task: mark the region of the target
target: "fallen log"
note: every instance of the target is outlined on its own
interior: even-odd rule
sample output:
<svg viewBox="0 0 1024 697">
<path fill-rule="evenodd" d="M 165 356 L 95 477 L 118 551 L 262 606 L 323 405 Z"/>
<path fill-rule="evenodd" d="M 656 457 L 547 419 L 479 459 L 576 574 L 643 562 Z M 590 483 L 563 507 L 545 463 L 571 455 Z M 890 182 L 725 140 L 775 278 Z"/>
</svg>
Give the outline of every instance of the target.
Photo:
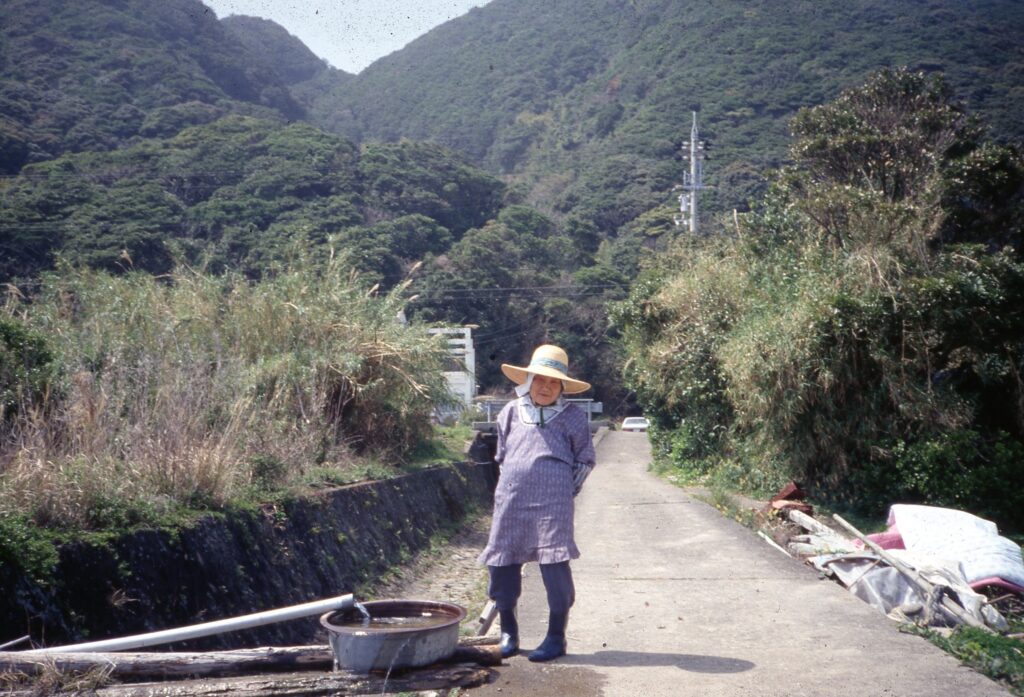
<svg viewBox="0 0 1024 697">
<path fill-rule="evenodd" d="M 236 677 L 213 680 L 191 680 L 155 683 L 141 683 L 103 687 L 90 692 L 98 697 L 221 697 L 225 695 L 240 695 L 244 697 L 316 697 L 342 694 L 347 695 L 380 694 L 424 691 L 460 687 L 476 687 L 491 680 L 491 670 L 477 666 L 461 664 L 410 671 L 397 675 L 363 675 L 340 671 L 320 674 L 300 673 Z M 32 697 L 38 693 L 29 690 L 4 693 L 6 697 Z"/>
<path fill-rule="evenodd" d="M 97 668 L 108 670 L 113 677 L 132 679 L 203 677 L 216 678 L 267 672 L 291 672 L 307 670 L 331 670 L 333 666 L 333 653 L 328 645 L 313 646 L 275 647 L 203 652 L 167 652 L 45 653 L 36 651 L 0 652 L 0 673 L 11 672 L 33 675 L 52 667 L 62 672 L 84 672 Z M 454 653 L 443 663 L 464 663 L 471 662 L 486 666 L 500 665 L 501 657 L 496 638 L 461 637 Z"/>
<path fill-rule="evenodd" d="M 258 672 L 291 672 L 305 670 L 331 670 L 333 666 L 333 653 L 328 645 L 318 646 L 277 647 L 204 652 L 164 652 L 44 653 L 36 651 L 0 652 L 0 672 L 18 672 L 32 675 L 51 667 L 63 672 L 84 672 L 99 667 L 110 669 L 113 676 L 126 678 L 179 677 L 219 677 L 243 675 Z"/>
</svg>

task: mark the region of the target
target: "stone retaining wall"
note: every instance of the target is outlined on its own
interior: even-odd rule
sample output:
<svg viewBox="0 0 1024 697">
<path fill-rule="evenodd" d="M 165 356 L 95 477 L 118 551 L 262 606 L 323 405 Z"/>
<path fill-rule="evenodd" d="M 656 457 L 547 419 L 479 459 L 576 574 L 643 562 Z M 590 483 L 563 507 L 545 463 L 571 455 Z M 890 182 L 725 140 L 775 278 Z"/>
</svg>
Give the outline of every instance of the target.
<svg viewBox="0 0 1024 697">
<path fill-rule="evenodd" d="M 330 489 L 293 502 L 220 516 L 210 515 L 189 528 L 133 532 L 106 543 L 77 542 L 60 548 L 60 561 L 51 586 L 42 586 L 23 575 L 0 572 L 3 590 L 0 600 L 0 643 L 25 634 L 48 645 L 140 633 L 270 609 L 348 593 L 373 580 L 428 545 L 435 534 L 454 528 L 468 513 L 489 508 L 498 470 L 495 464 L 459 464 L 429 469 L 389 480 Z M 317 618 L 293 621 L 181 644 L 178 648 L 214 648 L 308 643 L 320 633 Z"/>
</svg>

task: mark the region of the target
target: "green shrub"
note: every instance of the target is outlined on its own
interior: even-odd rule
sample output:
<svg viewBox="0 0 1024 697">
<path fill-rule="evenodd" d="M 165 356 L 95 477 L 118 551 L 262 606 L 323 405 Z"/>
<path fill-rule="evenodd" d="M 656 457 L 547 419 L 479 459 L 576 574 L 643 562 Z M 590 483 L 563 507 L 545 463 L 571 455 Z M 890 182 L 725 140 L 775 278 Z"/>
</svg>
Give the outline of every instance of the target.
<svg viewBox="0 0 1024 697">
<path fill-rule="evenodd" d="M 22 570 L 38 583 L 47 583 L 52 577 L 52 573 L 58 562 L 58 553 L 52 540 L 39 528 L 24 516 L 0 516 L 0 566 Z"/>
<path fill-rule="evenodd" d="M 1024 530 L 1024 491 L 1014 484 L 1024 479 L 1024 444 L 1005 433 L 986 438 L 976 431 L 964 429 L 947 432 L 928 439 L 912 442 L 901 441 L 894 443 L 873 467 L 860 468 L 847 483 L 858 492 L 857 499 L 861 511 L 882 515 L 891 503 L 898 502 L 943 506 L 965 510 L 995 521 L 1008 530 Z"/>
<path fill-rule="evenodd" d="M 59 363 L 44 335 L 31 329 L 19 320 L 9 317 L 0 317 L 0 421 L 11 418 L 26 407 L 45 405 L 59 376 Z"/>
</svg>

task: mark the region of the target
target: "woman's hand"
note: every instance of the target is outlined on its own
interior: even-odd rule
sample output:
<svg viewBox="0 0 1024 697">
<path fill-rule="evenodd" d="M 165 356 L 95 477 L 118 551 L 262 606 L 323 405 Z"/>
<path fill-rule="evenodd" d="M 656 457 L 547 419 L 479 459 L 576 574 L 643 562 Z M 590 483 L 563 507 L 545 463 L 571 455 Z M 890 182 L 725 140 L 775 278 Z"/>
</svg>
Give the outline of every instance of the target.
<svg viewBox="0 0 1024 697">
<path fill-rule="evenodd" d="M 578 462 L 573 465 L 573 495 L 574 497 L 580 493 L 584 483 L 592 470 L 592 466 Z"/>
</svg>

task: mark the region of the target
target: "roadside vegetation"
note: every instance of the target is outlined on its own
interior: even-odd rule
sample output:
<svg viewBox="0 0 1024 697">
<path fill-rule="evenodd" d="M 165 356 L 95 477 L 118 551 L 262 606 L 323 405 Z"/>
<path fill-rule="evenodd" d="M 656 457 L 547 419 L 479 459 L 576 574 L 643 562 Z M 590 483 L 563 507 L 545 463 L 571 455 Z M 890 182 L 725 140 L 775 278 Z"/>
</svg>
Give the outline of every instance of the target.
<svg viewBox="0 0 1024 697">
<path fill-rule="evenodd" d="M 215 275 L 182 266 L 161 277 L 135 272 L 120 275 L 66 266 L 41 277 L 39 291 L 30 297 L 8 294 L 0 320 L 0 410 L 0 517 L 55 529 L 103 529 L 152 520 L 181 509 L 221 509 L 235 502 L 318 481 L 348 482 L 364 477 L 369 462 L 401 463 L 432 439 L 431 409 L 448 399 L 441 372 L 447 348 L 429 337 L 422 325 L 400 323 L 396 317 L 405 304 L 403 283 L 384 296 L 369 288 L 343 257 L 318 258 L 299 252 L 290 263 L 254 282 L 235 274 Z"/>
<path fill-rule="evenodd" d="M 753 492 L 772 492 L 789 479 L 798 480 L 824 502 L 878 516 L 894 500 L 953 506 L 993 519 L 1007 532 L 1024 531 L 1024 495 L 1017 483 L 1024 479 L 1024 265 L 1020 256 L 1024 215 L 1024 168 L 1019 151 L 987 141 L 982 127 L 962 110 L 939 79 L 905 71 L 885 71 L 826 105 L 802 111 L 793 121 L 792 164 L 778 173 L 757 211 L 721 226 L 723 234 L 683 242 L 643 274 L 616 313 L 629 353 L 628 377 L 653 424 L 652 436 L 663 466 Z"/>
</svg>

